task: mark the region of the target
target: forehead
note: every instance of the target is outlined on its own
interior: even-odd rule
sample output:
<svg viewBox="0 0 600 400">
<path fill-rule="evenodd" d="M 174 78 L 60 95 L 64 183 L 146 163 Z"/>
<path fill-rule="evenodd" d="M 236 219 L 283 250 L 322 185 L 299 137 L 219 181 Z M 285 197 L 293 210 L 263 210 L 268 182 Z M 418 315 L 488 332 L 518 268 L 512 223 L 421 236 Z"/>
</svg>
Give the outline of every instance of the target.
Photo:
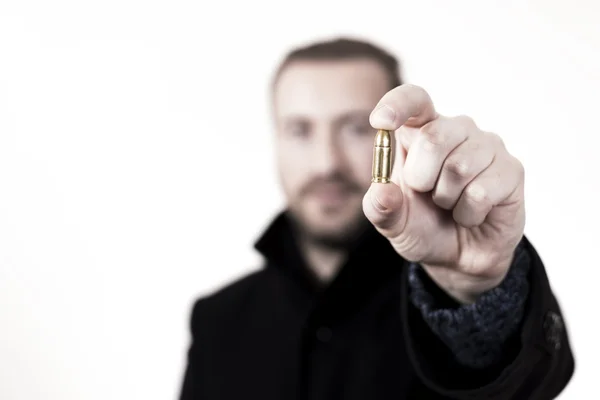
<svg viewBox="0 0 600 400">
<path fill-rule="evenodd" d="M 330 61 L 295 61 L 288 65 L 282 72 L 275 87 L 274 97 L 276 113 L 280 116 L 295 114 L 317 116 L 329 116 L 354 110 L 363 110 L 370 111 L 384 94 L 389 90 L 389 79 L 383 67 L 375 61 L 366 59 Z"/>
</svg>

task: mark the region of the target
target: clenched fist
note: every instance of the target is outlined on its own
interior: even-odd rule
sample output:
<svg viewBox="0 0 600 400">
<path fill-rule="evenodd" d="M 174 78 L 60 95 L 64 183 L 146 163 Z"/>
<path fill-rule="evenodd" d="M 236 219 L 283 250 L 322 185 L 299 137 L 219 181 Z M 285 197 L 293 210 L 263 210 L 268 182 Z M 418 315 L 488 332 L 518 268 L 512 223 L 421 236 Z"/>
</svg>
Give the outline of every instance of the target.
<svg viewBox="0 0 600 400">
<path fill-rule="evenodd" d="M 450 295 L 462 303 L 473 303 L 481 293 L 499 285 L 508 272 L 515 249 L 523 235 L 525 223 L 524 190 L 524 170 L 522 164 L 508 152 L 498 135 L 480 130 L 468 116 L 446 117 L 437 113 L 427 92 L 418 86 L 402 85 L 385 94 L 369 117 L 373 128 L 395 131 L 394 158 L 391 183 L 372 183 L 363 200 L 364 213 L 382 235 L 388 238 L 397 252 L 407 260 L 418 262 L 438 285 Z"/>
</svg>

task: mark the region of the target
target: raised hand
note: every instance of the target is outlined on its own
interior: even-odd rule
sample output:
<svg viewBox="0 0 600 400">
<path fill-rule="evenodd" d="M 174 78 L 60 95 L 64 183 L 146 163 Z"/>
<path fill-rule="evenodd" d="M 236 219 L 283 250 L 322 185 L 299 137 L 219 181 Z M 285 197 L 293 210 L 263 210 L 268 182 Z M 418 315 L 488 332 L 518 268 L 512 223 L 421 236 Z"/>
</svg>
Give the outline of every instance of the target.
<svg viewBox="0 0 600 400">
<path fill-rule="evenodd" d="M 435 282 L 450 295 L 464 303 L 474 302 L 479 294 L 496 286 L 503 280 L 511 263 L 515 249 L 523 235 L 525 223 L 524 190 L 524 170 L 522 164 L 509 153 L 499 135 L 483 131 L 467 116 L 445 117 L 437 113 L 427 92 L 421 88 L 413 85 L 402 85 L 385 94 L 369 117 L 373 128 L 391 130 L 394 134 L 394 161 L 390 183 L 373 183 L 363 199 L 363 209 L 366 216 L 382 234 L 388 238 L 397 252 L 407 260 L 419 262 Z"/>
</svg>

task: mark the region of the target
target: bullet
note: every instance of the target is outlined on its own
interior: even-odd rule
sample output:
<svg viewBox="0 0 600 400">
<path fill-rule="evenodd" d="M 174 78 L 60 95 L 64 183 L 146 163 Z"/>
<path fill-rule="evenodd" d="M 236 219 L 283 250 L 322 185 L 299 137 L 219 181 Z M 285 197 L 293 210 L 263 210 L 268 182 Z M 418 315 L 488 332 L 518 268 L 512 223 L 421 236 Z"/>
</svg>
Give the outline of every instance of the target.
<svg viewBox="0 0 600 400">
<path fill-rule="evenodd" d="M 391 150 L 392 144 L 392 139 L 390 131 L 386 130 L 378 130 L 375 138 L 374 147 L 374 152 L 372 168 L 372 182 L 377 183 L 389 183 L 390 181 L 392 166 L 392 154 Z"/>
</svg>

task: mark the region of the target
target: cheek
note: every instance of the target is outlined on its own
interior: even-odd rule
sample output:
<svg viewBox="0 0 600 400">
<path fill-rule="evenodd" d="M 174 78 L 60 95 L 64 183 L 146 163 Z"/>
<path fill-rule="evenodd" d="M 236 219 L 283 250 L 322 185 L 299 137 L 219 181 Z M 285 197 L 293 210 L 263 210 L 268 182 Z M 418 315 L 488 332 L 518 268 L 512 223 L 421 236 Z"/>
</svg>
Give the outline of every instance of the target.
<svg viewBox="0 0 600 400">
<path fill-rule="evenodd" d="M 354 141 L 347 144 L 348 154 L 347 152 L 347 157 L 350 162 L 355 179 L 366 189 L 370 186 L 372 174 L 373 148 L 373 142 L 369 137 L 369 140 Z"/>
<path fill-rule="evenodd" d="M 305 183 L 308 169 L 306 163 L 307 157 L 305 157 L 297 146 L 293 146 L 289 143 L 283 141 L 278 144 L 277 153 L 278 171 L 279 169 L 280 180 L 285 190 L 288 195 L 295 195 Z"/>
</svg>

